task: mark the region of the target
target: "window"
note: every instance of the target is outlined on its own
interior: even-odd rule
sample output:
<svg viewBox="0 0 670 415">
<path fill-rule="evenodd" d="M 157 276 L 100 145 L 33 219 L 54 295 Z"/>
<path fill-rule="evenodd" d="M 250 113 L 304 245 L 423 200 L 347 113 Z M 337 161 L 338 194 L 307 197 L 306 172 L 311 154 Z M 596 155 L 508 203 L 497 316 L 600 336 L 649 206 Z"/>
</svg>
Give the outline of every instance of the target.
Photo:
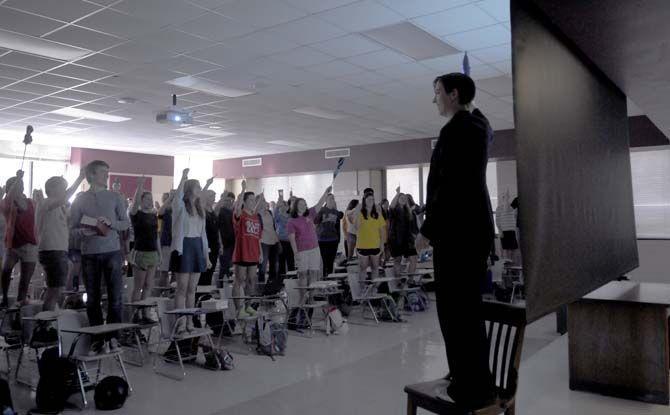
<svg viewBox="0 0 670 415">
<path fill-rule="evenodd" d="M 635 217 L 638 238 L 670 238 L 670 150 L 658 150 L 636 151 L 631 152 L 631 162 Z"/>
<path fill-rule="evenodd" d="M 386 194 L 389 201 L 395 196 L 397 187 L 400 186 L 402 194 L 403 193 L 411 195 L 417 204 L 419 201 L 419 167 L 412 167 L 410 168 L 393 168 L 386 170 Z"/>
</svg>

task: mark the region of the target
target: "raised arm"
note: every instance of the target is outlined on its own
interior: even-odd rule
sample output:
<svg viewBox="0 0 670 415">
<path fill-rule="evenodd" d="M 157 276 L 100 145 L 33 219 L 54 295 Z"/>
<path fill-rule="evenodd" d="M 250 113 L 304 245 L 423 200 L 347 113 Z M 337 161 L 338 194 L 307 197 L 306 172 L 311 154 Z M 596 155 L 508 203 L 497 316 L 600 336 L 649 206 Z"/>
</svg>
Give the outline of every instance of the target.
<svg viewBox="0 0 670 415">
<path fill-rule="evenodd" d="M 258 214 L 261 205 L 266 204 L 265 196 L 264 195 L 264 191 L 259 194 L 259 195 L 254 206 L 252 214 L 254 215 Z"/>
<path fill-rule="evenodd" d="M 24 210 L 27 209 L 27 201 L 24 199 L 18 197 L 22 192 L 20 184 L 23 179 L 24 173 L 21 169 L 16 172 L 16 180 L 6 189 L 5 202 L 8 207 L 13 203 L 16 202 L 20 210 Z"/>
<path fill-rule="evenodd" d="M 175 212 L 178 210 L 180 205 L 179 202 L 183 202 L 185 182 L 188 180 L 188 174 L 190 170 L 187 168 L 183 170 L 181 179 L 177 189 L 171 203 Z"/>
<path fill-rule="evenodd" d="M 169 206 L 171 206 L 173 200 L 174 198 L 175 192 L 174 190 L 169 192 L 169 196 L 165 203 L 159 207 L 158 211 L 158 215 L 161 216 L 165 214 L 165 212 Z"/>
<path fill-rule="evenodd" d="M 143 193 L 144 189 L 145 177 L 143 176 L 138 179 L 137 184 L 136 191 L 134 195 L 133 203 L 131 207 L 130 214 L 132 216 L 136 214 L 140 207 L 141 201 L 141 197 Z"/>
<path fill-rule="evenodd" d="M 400 187 L 399 185 L 396 189 L 396 193 L 391 202 L 390 203 L 390 208 L 392 209 L 396 207 L 398 200 L 399 197 L 401 193 L 400 192 Z"/>
<path fill-rule="evenodd" d="M 215 177 L 214 176 L 210 178 L 206 181 L 206 184 L 202 190 L 203 192 L 207 191 L 212 184 L 214 180 Z"/>
<path fill-rule="evenodd" d="M 238 196 L 234 204 L 233 209 L 234 215 L 235 217 L 239 217 L 241 213 L 243 204 L 244 202 L 244 195 L 246 192 L 246 180 L 242 180 L 241 186 L 242 188 L 241 192 Z"/>
<path fill-rule="evenodd" d="M 317 210 L 321 208 L 325 203 L 327 196 L 331 193 L 332 189 L 332 186 L 328 186 L 325 190 L 321 197 L 318 201 L 316 205 L 312 207 L 312 209 Z"/>
</svg>

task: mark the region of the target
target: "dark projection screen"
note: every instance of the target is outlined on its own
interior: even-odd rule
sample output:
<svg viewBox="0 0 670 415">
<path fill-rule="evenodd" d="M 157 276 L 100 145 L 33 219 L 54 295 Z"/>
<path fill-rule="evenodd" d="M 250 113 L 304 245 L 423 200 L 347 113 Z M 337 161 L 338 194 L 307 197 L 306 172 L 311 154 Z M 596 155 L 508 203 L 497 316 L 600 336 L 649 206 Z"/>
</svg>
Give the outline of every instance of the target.
<svg viewBox="0 0 670 415">
<path fill-rule="evenodd" d="M 639 266 L 634 218 L 626 96 L 560 34 L 529 1 L 511 0 L 512 22 L 515 120 L 516 126 L 518 182 L 520 206 L 520 231 L 527 299 L 527 320 L 532 321 L 581 296 Z"/>
</svg>

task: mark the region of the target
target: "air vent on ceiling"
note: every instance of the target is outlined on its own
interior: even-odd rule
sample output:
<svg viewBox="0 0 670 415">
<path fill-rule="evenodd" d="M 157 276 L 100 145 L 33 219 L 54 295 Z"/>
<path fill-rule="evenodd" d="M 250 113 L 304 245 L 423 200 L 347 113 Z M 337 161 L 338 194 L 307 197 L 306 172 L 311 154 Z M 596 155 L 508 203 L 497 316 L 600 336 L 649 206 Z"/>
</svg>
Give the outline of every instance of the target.
<svg viewBox="0 0 670 415">
<path fill-rule="evenodd" d="M 338 158 L 345 157 L 350 157 L 350 149 L 348 148 L 339 148 L 341 149 L 337 149 L 325 150 L 325 158 L 328 159 Z"/>
<path fill-rule="evenodd" d="M 435 149 L 438 139 L 432 139 L 431 142 L 431 149 Z"/>
<path fill-rule="evenodd" d="M 242 166 L 244 167 L 248 167 L 261 166 L 262 164 L 262 158 L 251 158 L 249 159 L 243 159 L 242 162 Z"/>
</svg>

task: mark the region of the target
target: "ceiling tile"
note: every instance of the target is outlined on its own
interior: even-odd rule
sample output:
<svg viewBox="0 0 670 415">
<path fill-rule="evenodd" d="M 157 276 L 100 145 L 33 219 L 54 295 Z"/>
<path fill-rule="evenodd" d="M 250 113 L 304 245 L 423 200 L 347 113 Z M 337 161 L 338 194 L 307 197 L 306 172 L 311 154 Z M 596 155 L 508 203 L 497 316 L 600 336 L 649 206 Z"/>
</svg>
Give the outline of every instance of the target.
<svg viewBox="0 0 670 415">
<path fill-rule="evenodd" d="M 0 77 L 0 88 L 4 87 L 10 84 L 17 82 L 17 80 L 8 78 Z"/>
<path fill-rule="evenodd" d="M 378 72 L 372 71 L 366 71 L 347 75 L 337 79 L 357 87 L 364 86 L 369 86 L 384 83 L 390 81 L 391 79 L 385 75 Z"/>
<path fill-rule="evenodd" d="M 477 82 L 477 88 L 481 89 L 496 97 L 500 97 L 513 95 L 513 79 L 509 76 L 500 76 L 495 78 L 485 79 L 481 80 Z"/>
<path fill-rule="evenodd" d="M 457 48 L 463 51 L 468 51 L 490 47 L 498 45 L 507 44 L 511 43 L 511 34 L 508 29 L 499 24 L 483 28 L 442 37 L 442 39 Z"/>
<path fill-rule="evenodd" d="M 47 36 L 46 39 L 91 50 L 92 51 L 98 51 L 122 42 L 124 41 L 118 38 L 84 28 L 72 25 L 63 28 Z"/>
<path fill-rule="evenodd" d="M 169 70 L 183 74 L 187 74 L 192 75 L 208 71 L 214 70 L 221 67 L 210 63 L 205 62 L 182 55 L 157 62 L 165 68 Z"/>
<path fill-rule="evenodd" d="M 51 86 L 63 88 L 69 88 L 81 84 L 86 81 L 57 75 L 49 73 L 44 73 L 29 79 L 31 83 L 32 82 Z"/>
<path fill-rule="evenodd" d="M 334 57 L 341 58 L 346 58 L 384 49 L 382 45 L 367 39 L 362 36 L 354 34 L 311 45 L 309 46 Z"/>
<path fill-rule="evenodd" d="M 363 31 L 399 22 L 404 20 L 403 16 L 392 10 L 372 0 L 364 0 L 359 2 L 354 3 L 317 14 L 318 17 L 330 22 L 346 30 L 353 32 Z"/>
<path fill-rule="evenodd" d="M 492 66 L 504 73 L 508 75 L 512 75 L 512 64 L 511 60 L 507 60 L 507 61 L 498 62 L 491 65 Z"/>
<path fill-rule="evenodd" d="M 86 102 L 94 100 L 99 99 L 101 96 L 76 90 L 65 90 L 53 95 L 53 97 L 82 102 Z M 75 103 L 70 105 L 76 105 Z"/>
<path fill-rule="evenodd" d="M 47 95 L 56 92 L 63 88 L 53 87 L 46 85 L 38 84 L 30 82 L 19 82 L 6 89 L 10 89 L 16 91 L 38 95 Z"/>
<path fill-rule="evenodd" d="M 467 6 L 457 7 L 433 14 L 413 19 L 412 22 L 439 37 L 464 31 L 475 29 L 498 23 L 495 19 L 486 13 L 481 9 L 473 5 L 465 5 Z"/>
<path fill-rule="evenodd" d="M 470 75 L 473 80 L 480 80 L 490 78 L 498 77 L 504 74 L 497 69 L 489 65 L 478 65 L 473 67 L 472 65 Z"/>
<path fill-rule="evenodd" d="M 2 29 L 38 37 L 55 29 L 63 25 L 61 22 L 54 20 L 36 16 L 6 7 L 0 5 L 0 26 Z"/>
<path fill-rule="evenodd" d="M 159 60 L 166 59 L 173 56 L 174 53 L 160 48 L 154 47 L 136 42 L 131 41 L 124 44 L 113 48 L 106 51 L 107 54 L 135 63 L 148 63 Z"/>
<path fill-rule="evenodd" d="M 15 100 L 22 101 L 26 101 L 38 98 L 40 97 L 33 94 L 6 89 L 0 89 L 0 98 L 10 99 Z"/>
<path fill-rule="evenodd" d="M 406 56 L 389 49 L 385 49 L 378 51 L 356 56 L 345 59 L 349 62 L 368 69 L 374 70 L 383 67 L 412 62 L 412 59 Z"/>
<path fill-rule="evenodd" d="M 0 76 L 17 80 L 23 79 L 30 76 L 37 74 L 39 72 L 26 69 L 10 66 L 0 64 Z M 0 58 L 0 62 L 2 61 Z"/>
<path fill-rule="evenodd" d="M 224 41 L 232 38 L 246 35 L 251 33 L 257 29 L 248 24 L 241 23 L 227 17 L 212 13 L 208 13 L 202 16 L 178 26 L 177 29 L 199 36 L 216 41 Z"/>
<path fill-rule="evenodd" d="M 33 102 L 59 107 L 67 107 L 75 105 L 79 102 L 56 97 L 52 96 L 43 97 L 36 100 Z"/>
<path fill-rule="evenodd" d="M 476 2 L 476 6 L 480 8 L 489 14 L 497 20 L 501 22 L 506 22 L 510 21 L 510 5 L 508 0 L 485 0 Z"/>
<path fill-rule="evenodd" d="M 12 52 L 1 57 L 0 58 L 0 64 L 8 65 L 38 71 L 44 71 L 62 64 L 65 62 L 35 56 L 17 52 Z"/>
<path fill-rule="evenodd" d="M 335 78 L 363 71 L 364 69 L 360 67 L 356 66 L 344 61 L 337 60 L 326 63 L 311 66 L 303 68 L 309 71 L 320 75 L 326 78 Z"/>
<path fill-rule="evenodd" d="M 106 71 L 116 73 L 132 69 L 133 65 L 129 62 L 109 55 L 98 53 L 77 61 L 77 64 L 102 71 Z"/>
<path fill-rule="evenodd" d="M 99 9 L 99 6 L 79 0 L 61 0 L 55 1 L 33 0 L 7 0 L 3 5 L 54 19 L 69 22 L 91 13 Z"/>
<path fill-rule="evenodd" d="M 470 52 L 469 51 L 469 55 L 471 55 L 485 63 L 494 63 L 512 59 L 511 58 L 512 54 L 511 48 L 511 44 L 507 44 L 478 50 Z"/>
<path fill-rule="evenodd" d="M 430 59 L 421 61 L 421 64 L 433 70 L 442 74 L 452 72 L 462 72 L 463 70 L 462 61 L 463 63 L 464 54 L 457 54 L 448 56 Z M 482 64 L 482 62 L 470 54 L 469 52 L 468 57 L 471 67 L 473 66 Z"/>
<path fill-rule="evenodd" d="M 280 0 L 233 0 L 216 9 L 217 12 L 241 23 L 248 24 L 258 28 L 265 28 L 288 22 L 306 16 L 305 12 Z"/>
<path fill-rule="evenodd" d="M 424 76 L 434 78 L 434 71 L 418 63 L 413 62 L 385 67 L 377 70 L 381 74 L 393 79 L 414 78 Z"/>
<path fill-rule="evenodd" d="M 269 56 L 272 60 L 297 67 L 300 67 L 324 63 L 334 60 L 335 59 L 331 56 L 309 47 L 301 47 L 285 52 Z"/>
<path fill-rule="evenodd" d="M 409 1 L 405 0 L 377 0 L 381 3 L 401 14 L 406 18 L 411 18 L 431 14 L 451 8 L 467 4 L 471 2 L 470 0 L 413 0 Z"/>
<path fill-rule="evenodd" d="M 133 38 L 140 35 L 145 34 L 159 27 L 154 23 L 109 9 L 104 10 L 78 22 L 77 25 L 86 27 L 124 38 Z"/>
<path fill-rule="evenodd" d="M 331 24 L 326 21 L 313 16 L 309 16 L 267 29 L 266 32 L 273 36 L 277 36 L 285 38 L 300 45 L 305 45 L 324 41 L 346 35 L 345 31 Z"/>
<path fill-rule="evenodd" d="M 158 27 L 182 22 L 201 15 L 204 11 L 200 8 L 182 0 L 127 0 L 113 7 L 127 14 L 150 22 Z"/>
<path fill-rule="evenodd" d="M 310 13 L 316 13 L 327 10 L 346 5 L 357 1 L 359 0 L 321 0 L 317 1 L 313 0 L 286 0 L 286 2 L 297 7 L 302 9 Z"/>
<path fill-rule="evenodd" d="M 166 29 L 158 32 L 143 36 L 139 43 L 143 46 L 147 46 L 157 48 L 161 48 L 176 53 L 183 53 L 213 46 L 215 42 L 174 30 Z"/>
<path fill-rule="evenodd" d="M 101 78 L 112 75 L 107 72 L 103 72 L 99 70 L 86 67 L 75 64 L 69 64 L 50 71 L 49 73 L 80 79 L 89 81 Z"/>
</svg>

